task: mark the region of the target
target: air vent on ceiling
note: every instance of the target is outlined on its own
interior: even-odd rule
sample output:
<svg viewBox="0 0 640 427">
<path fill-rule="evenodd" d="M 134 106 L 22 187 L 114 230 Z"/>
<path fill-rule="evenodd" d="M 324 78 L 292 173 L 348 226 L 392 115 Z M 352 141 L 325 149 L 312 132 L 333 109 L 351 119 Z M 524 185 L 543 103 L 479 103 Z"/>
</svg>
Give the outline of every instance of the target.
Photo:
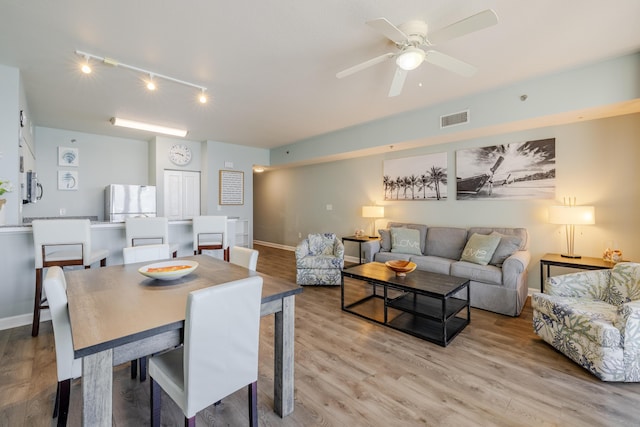
<svg viewBox="0 0 640 427">
<path fill-rule="evenodd" d="M 443 116 L 440 116 L 440 129 L 458 125 L 469 123 L 469 110 L 465 110 L 463 111 Z"/>
</svg>

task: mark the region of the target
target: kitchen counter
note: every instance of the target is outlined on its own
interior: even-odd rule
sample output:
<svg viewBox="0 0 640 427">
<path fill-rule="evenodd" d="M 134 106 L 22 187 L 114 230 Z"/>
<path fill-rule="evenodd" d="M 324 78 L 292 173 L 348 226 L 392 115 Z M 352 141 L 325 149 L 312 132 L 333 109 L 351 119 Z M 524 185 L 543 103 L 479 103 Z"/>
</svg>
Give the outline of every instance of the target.
<svg viewBox="0 0 640 427">
<path fill-rule="evenodd" d="M 35 285 L 35 259 L 31 224 L 21 224 L 0 226 L 0 270 L 3 276 L 0 285 L 0 319 L 0 330 L 23 325 L 31 323 Z M 126 246 L 125 223 L 121 222 L 116 223 L 96 221 L 91 223 L 92 237 L 92 246 L 97 249 L 108 249 L 107 265 L 123 264 L 122 249 Z M 193 233 L 191 220 L 169 221 L 169 243 L 178 245 L 178 256 L 184 256 L 193 255 Z M 234 225 L 229 231 L 230 237 L 229 242 L 231 246 L 235 243 L 235 221 L 231 221 Z M 42 320 L 50 319 L 47 309 L 43 314 Z"/>
</svg>

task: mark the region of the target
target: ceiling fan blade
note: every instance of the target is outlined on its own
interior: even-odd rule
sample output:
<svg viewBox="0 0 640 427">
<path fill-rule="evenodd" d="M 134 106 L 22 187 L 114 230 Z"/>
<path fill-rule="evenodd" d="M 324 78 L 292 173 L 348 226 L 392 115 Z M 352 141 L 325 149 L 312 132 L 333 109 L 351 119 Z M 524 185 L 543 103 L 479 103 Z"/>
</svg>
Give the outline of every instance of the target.
<svg viewBox="0 0 640 427">
<path fill-rule="evenodd" d="M 491 8 L 483 11 L 456 22 L 434 32 L 429 34 L 427 38 L 431 44 L 435 45 L 457 37 L 495 25 L 498 23 L 498 18 L 495 12 Z"/>
<path fill-rule="evenodd" d="M 386 60 L 395 56 L 395 53 L 389 52 L 369 60 L 346 69 L 337 73 L 336 76 L 339 79 L 350 75 L 382 62 Z"/>
<path fill-rule="evenodd" d="M 385 18 L 378 18 L 378 19 L 367 21 L 366 24 L 372 27 L 392 41 L 396 43 L 402 43 L 406 41 L 408 37 L 405 33 L 398 28 Z"/>
<path fill-rule="evenodd" d="M 389 92 L 388 97 L 394 97 L 400 95 L 408 72 L 404 70 L 397 66 L 392 83 Z"/>
<path fill-rule="evenodd" d="M 472 77 L 477 71 L 476 67 L 450 56 L 434 50 L 430 50 L 426 52 L 425 61 L 443 68 L 465 77 Z"/>
</svg>

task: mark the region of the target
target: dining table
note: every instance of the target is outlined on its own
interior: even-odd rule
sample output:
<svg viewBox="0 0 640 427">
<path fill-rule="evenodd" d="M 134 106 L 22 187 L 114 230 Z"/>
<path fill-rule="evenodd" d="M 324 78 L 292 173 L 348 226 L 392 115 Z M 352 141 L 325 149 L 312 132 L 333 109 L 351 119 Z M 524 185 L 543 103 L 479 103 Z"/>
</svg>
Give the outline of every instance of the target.
<svg viewBox="0 0 640 427">
<path fill-rule="evenodd" d="M 295 295 L 303 292 L 301 287 L 286 280 L 253 271 L 208 255 L 198 255 L 178 258 L 198 262 L 198 267 L 188 275 L 172 280 L 160 280 L 144 276 L 138 270 L 150 262 L 65 271 L 69 312 L 75 358 L 82 358 L 82 426 L 112 426 L 112 414 L 113 366 L 169 349 L 181 344 L 182 340 L 188 294 L 193 291 L 257 275 L 263 278 L 261 316 L 274 315 L 274 410 L 281 418 L 291 414 L 294 408 L 294 333 Z"/>
</svg>

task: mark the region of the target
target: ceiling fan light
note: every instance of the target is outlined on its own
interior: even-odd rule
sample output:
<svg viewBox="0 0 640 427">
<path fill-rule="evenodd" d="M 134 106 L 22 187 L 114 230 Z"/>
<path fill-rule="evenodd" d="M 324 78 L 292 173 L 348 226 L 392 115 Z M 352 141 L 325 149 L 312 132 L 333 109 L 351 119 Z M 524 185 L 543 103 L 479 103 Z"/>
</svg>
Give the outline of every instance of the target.
<svg viewBox="0 0 640 427">
<path fill-rule="evenodd" d="M 410 71 L 416 69 L 424 61 L 425 57 L 425 52 L 417 47 L 409 47 L 402 52 L 396 59 L 397 66 L 406 71 Z"/>
</svg>

